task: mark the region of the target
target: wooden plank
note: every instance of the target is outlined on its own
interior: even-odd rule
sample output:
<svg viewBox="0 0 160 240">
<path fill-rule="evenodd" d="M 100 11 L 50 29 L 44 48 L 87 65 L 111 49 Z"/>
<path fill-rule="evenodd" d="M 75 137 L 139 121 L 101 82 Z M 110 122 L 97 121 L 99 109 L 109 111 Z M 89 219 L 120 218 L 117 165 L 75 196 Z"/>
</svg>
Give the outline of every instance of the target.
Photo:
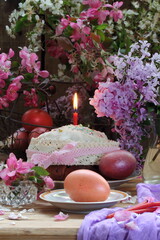
<svg viewBox="0 0 160 240">
<path fill-rule="evenodd" d="M 40 236 L 27 235 L 29 236 L 17 236 L 14 238 L 13 236 L 9 236 L 3 237 L 3 236 L 1 237 L 0 235 L 0 240 L 11 240 L 15 239 L 16 240 L 75 240 L 77 239 L 76 236 L 62 236 L 58 235 L 56 236 L 57 235 L 51 236 L 45 236 L 47 235 L 42 236 L 38 237 Z"/>
<path fill-rule="evenodd" d="M 54 215 L 58 214 L 60 210 L 49 203 L 40 200 L 32 204 L 19 209 L 17 210 L 19 211 L 25 208 L 27 209 L 34 208 L 36 212 L 28 212 L 23 215 L 28 217 L 28 219 L 24 219 L 15 221 L 15 225 L 12 224 L 13 220 L 6 219 L 0 222 L 0 240 L 9 240 L 13 239 L 20 240 L 60 240 L 68 239 L 72 240 L 76 240 L 76 235 L 85 215 L 86 214 L 69 214 L 69 218 L 65 221 L 54 221 Z M 122 191 L 131 192 L 132 196 L 136 196 L 136 184 L 142 181 L 142 179 L 138 178 L 118 187 L 117 189 Z M 125 207 L 132 204 L 124 203 L 120 203 L 114 206 Z M 4 217 L 7 218 L 8 211 Z"/>
</svg>

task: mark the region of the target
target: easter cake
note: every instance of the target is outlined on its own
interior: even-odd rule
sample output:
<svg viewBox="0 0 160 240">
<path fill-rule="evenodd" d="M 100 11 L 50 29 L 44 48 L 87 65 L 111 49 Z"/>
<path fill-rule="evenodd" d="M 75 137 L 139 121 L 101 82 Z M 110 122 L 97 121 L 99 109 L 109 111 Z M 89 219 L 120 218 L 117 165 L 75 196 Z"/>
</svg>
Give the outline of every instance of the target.
<svg viewBox="0 0 160 240">
<path fill-rule="evenodd" d="M 62 180 L 72 171 L 81 168 L 85 168 L 89 169 L 94 170 L 98 169 L 98 165 L 100 157 L 104 154 L 111 151 L 118 150 L 119 146 L 118 142 L 111 140 L 109 140 L 105 134 L 99 131 L 97 131 L 81 125 L 73 126 L 75 125 L 68 125 L 53 129 L 49 132 L 44 133 L 36 138 L 32 138 L 29 146 L 26 152 L 28 161 L 31 161 L 38 165 L 48 169 L 51 174 L 55 180 Z"/>
</svg>

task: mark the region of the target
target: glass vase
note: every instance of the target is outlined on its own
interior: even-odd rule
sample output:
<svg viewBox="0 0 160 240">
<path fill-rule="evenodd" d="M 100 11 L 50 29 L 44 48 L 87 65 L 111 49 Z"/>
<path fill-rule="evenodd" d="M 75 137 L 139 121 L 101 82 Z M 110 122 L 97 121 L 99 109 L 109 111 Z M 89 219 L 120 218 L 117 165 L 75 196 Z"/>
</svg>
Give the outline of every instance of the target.
<svg viewBox="0 0 160 240">
<path fill-rule="evenodd" d="M 160 117 L 158 117 L 154 119 L 153 125 L 153 129 L 152 133 L 150 137 L 151 138 L 151 142 L 148 150 L 143 168 L 143 180 L 145 183 L 154 184 L 160 184 Z"/>
<path fill-rule="evenodd" d="M 17 206 L 29 204 L 33 202 L 37 199 L 37 188 L 32 181 L 22 181 L 16 186 L 12 186 L 6 185 L 3 181 L 1 182 L 0 183 L 0 204 L 9 205 L 15 207 L 19 207 Z"/>
</svg>

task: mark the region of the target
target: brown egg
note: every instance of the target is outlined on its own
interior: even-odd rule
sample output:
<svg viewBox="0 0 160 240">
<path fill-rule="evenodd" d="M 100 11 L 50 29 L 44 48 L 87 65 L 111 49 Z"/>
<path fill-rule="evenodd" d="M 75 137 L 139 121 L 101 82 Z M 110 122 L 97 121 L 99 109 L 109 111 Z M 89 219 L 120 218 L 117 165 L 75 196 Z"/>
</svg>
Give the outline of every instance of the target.
<svg viewBox="0 0 160 240">
<path fill-rule="evenodd" d="M 129 152 L 125 150 L 119 150 L 111 152 L 110 152 L 101 157 L 99 164 L 99 170 L 102 175 L 107 178 L 114 179 L 124 179 L 131 175 L 135 169 L 136 167 L 136 160 L 134 156 Z"/>
<path fill-rule="evenodd" d="M 85 169 L 79 169 L 81 170 L 76 170 L 67 175 L 67 176 L 64 181 L 64 188 L 66 192 L 70 197 L 73 200 L 77 202 L 95 202 L 104 201 L 108 198 L 110 191 L 110 187 L 107 181 L 99 174 L 93 171 Z"/>
</svg>

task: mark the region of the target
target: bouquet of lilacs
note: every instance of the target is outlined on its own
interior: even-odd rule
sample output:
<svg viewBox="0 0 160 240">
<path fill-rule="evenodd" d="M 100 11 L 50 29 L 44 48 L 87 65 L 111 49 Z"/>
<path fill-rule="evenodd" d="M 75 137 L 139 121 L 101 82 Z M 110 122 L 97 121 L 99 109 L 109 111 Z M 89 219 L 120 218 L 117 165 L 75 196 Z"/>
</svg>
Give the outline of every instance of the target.
<svg viewBox="0 0 160 240">
<path fill-rule="evenodd" d="M 3 180 L 6 185 L 14 186 L 18 186 L 20 182 L 27 180 L 32 181 L 37 187 L 39 191 L 41 191 L 47 189 L 53 189 L 54 187 L 54 183 L 52 179 L 52 178 L 49 177 L 49 174 L 47 170 L 41 167 L 37 166 L 30 162 L 26 162 L 21 159 L 17 159 L 15 155 L 12 153 L 10 153 L 9 157 L 6 162 L 6 164 L 2 163 L 4 164 L 1 166 L 0 174 L 0 178 Z"/>
<path fill-rule="evenodd" d="M 19 51 L 20 63 L 13 61 L 14 52 L 11 48 L 8 53 L 3 53 L 5 52 L 0 53 L 0 109 L 6 108 L 19 97 L 20 93 L 23 93 L 25 106 L 30 107 L 37 107 L 39 102 L 39 95 L 42 96 L 44 95 L 43 91 L 38 91 L 41 90 L 40 85 L 49 75 L 48 71 L 42 70 L 40 68 L 41 63 L 38 61 L 38 57 L 34 52 L 30 52 L 28 48 L 24 47 Z"/>
<path fill-rule="evenodd" d="M 128 150 L 134 154 L 141 166 L 143 153 L 142 140 L 145 135 L 147 138 L 148 130 L 148 124 L 151 124 L 151 116 L 155 116 L 160 115 L 160 54 L 156 53 L 152 55 L 150 54 L 149 49 L 150 44 L 146 41 L 140 41 L 132 45 L 128 54 L 124 55 L 120 53 L 116 56 L 111 57 L 110 60 L 114 66 L 114 71 L 115 77 L 114 81 L 107 80 L 106 82 L 100 83 L 98 88 L 95 92 L 94 97 L 90 100 L 90 104 L 94 106 L 96 112 L 98 117 L 106 116 L 112 118 L 115 124 L 115 131 L 120 135 L 119 141 L 122 148 Z"/>
</svg>

